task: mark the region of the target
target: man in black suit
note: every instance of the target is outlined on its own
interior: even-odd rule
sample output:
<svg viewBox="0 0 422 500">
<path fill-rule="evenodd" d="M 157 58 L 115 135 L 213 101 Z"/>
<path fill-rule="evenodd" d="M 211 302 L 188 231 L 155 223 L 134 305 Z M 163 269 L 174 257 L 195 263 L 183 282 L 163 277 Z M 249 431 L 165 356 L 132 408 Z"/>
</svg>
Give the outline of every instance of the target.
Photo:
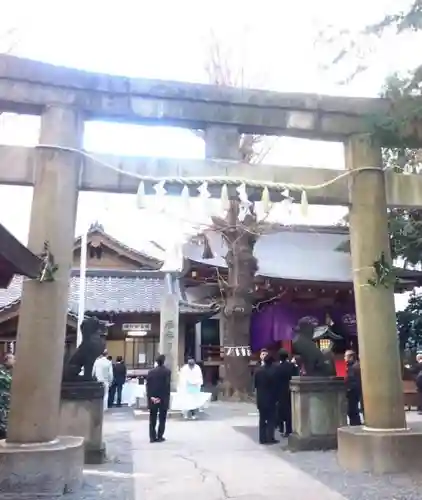
<svg viewBox="0 0 422 500">
<path fill-rule="evenodd" d="M 124 361 L 122 356 L 117 356 L 116 361 L 113 365 L 113 381 L 110 387 L 108 401 L 108 407 L 111 408 L 113 407 L 116 394 L 117 392 L 117 407 L 122 407 L 122 397 L 123 387 L 126 381 L 127 369 Z"/>
<path fill-rule="evenodd" d="M 360 366 L 355 352 L 348 349 L 345 353 L 345 359 L 347 366 L 347 370 L 345 379 L 346 395 L 348 406 L 348 412 L 349 424 L 352 426 L 360 426 L 362 424 L 359 406 L 362 402 L 362 388 Z"/>
<path fill-rule="evenodd" d="M 282 348 L 279 352 L 279 357 L 280 363 L 275 366 L 276 370 L 278 390 L 277 400 L 277 421 L 280 431 L 283 435 L 283 437 L 288 437 L 292 432 L 292 412 L 291 399 L 290 382 L 292 377 L 299 374 L 297 367 L 289 361 L 289 355 L 287 351 Z"/>
<path fill-rule="evenodd" d="M 277 375 L 276 368 L 273 364 L 273 357 L 267 354 L 264 360 L 264 365 L 259 367 L 255 374 L 255 383 L 257 407 L 259 412 L 259 440 L 260 444 L 271 444 L 279 442 L 274 437 L 276 421 L 277 389 Z"/>
<path fill-rule="evenodd" d="M 165 359 L 165 355 L 159 355 L 156 360 L 157 366 L 149 371 L 146 380 L 146 393 L 149 411 L 149 428 L 150 442 L 161 442 L 165 441 L 164 436 L 167 414 L 170 402 L 171 380 L 171 372 L 168 368 L 164 366 Z M 158 430 L 156 430 L 157 418 L 158 416 Z"/>
</svg>

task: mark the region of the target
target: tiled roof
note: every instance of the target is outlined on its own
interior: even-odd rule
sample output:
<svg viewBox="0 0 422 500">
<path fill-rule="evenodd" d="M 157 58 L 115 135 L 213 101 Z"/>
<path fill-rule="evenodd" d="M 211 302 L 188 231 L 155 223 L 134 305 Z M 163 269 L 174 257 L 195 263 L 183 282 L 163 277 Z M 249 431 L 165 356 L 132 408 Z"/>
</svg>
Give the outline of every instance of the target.
<svg viewBox="0 0 422 500">
<path fill-rule="evenodd" d="M 336 250 L 340 244 L 347 239 L 348 232 L 342 228 L 310 227 L 293 227 L 275 227 L 271 233 L 260 236 L 257 241 L 254 250 L 254 254 L 258 261 L 258 275 L 289 280 L 297 280 L 327 282 L 352 282 L 352 268 L 350 255 Z M 226 264 L 224 257 L 227 253 L 227 247 L 220 234 L 212 231 L 206 231 L 214 257 L 210 259 L 203 259 L 203 246 L 189 242 L 184 248 L 185 257 L 204 264 L 224 268 Z"/>
<path fill-rule="evenodd" d="M 259 237 L 254 248 L 254 254 L 258 262 L 258 268 L 257 275 L 294 281 L 306 281 L 344 283 L 349 283 L 353 282 L 351 255 L 347 250 L 349 234 L 348 228 L 339 226 L 281 226 L 277 224 L 268 225 L 268 234 L 264 234 Z M 193 240 L 184 246 L 184 256 L 192 261 L 211 266 L 227 268 L 225 257 L 227 253 L 227 245 L 220 234 L 212 231 L 206 232 L 214 257 L 210 259 L 203 259 L 203 244 L 196 244 Z M 397 267 L 396 272 L 402 283 L 406 286 L 422 285 L 422 276 L 420 271 L 402 269 Z"/>
<path fill-rule="evenodd" d="M 86 312 L 105 312 L 126 313 L 135 312 L 156 313 L 160 311 L 161 300 L 165 290 L 164 274 L 159 272 L 119 271 L 101 270 L 89 271 L 86 280 Z M 22 284 L 22 278 L 16 275 L 8 289 L 0 289 L 0 311 L 16 305 L 20 300 Z M 80 280 L 78 271 L 74 271 L 70 281 L 69 304 L 69 312 L 77 314 Z M 188 302 L 180 290 L 180 313 L 193 313 L 211 310 L 210 306 Z"/>
</svg>

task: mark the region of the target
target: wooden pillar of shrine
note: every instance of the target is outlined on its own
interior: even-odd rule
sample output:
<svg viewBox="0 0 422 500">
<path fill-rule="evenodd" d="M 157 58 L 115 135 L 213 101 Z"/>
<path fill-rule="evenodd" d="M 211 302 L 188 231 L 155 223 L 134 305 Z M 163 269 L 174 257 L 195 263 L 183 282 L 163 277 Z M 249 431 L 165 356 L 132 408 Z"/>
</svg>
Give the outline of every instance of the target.
<svg viewBox="0 0 422 500">
<path fill-rule="evenodd" d="M 75 153 L 49 149 L 38 149 L 37 154 L 36 176 L 33 195 L 28 244 L 29 249 L 36 254 L 41 254 L 45 242 L 49 242 L 49 248 L 58 267 L 52 282 L 24 281 L 17 336 L 17 359 L 13 374 L 11 406 L 9 418 L 7 441 L 14 443 L 40 443 L 53 441 L 58 436 L 60 394 L 64 353 L 70 270 L 72 265 L 72 254 L 77 206 L 80 157 Z M 78 112 L 72 109 L 52 106 L 45 109 L 41 119 L 40 143 L 79 148 L 82 142 L 83 122 Z"/>
</svg>

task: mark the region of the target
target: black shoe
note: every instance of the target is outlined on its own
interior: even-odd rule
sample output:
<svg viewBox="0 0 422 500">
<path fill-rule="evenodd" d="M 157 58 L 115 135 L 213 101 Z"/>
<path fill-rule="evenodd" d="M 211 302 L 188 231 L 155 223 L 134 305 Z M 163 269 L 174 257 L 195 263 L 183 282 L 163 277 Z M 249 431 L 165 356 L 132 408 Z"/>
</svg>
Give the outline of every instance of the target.
<svg viewBox="0 0 422 500">
<path fill-rule="evenodd" d="M 153 443 L 158 441 L 157 438 L 150 438 L 150 443 Z"/>
<path fill-rule="evenodd" d="M 282 437 L 284 438 L 288 438 L 291 433 L 286 433 L 288 432 L 284 433 L 283 433 Z"/>
<path fill-rule="evenodd" d="M 156 442 L 162 442 L 166 441 L 164 437 L 161 437 L 157 438 Z"/>
</svg>

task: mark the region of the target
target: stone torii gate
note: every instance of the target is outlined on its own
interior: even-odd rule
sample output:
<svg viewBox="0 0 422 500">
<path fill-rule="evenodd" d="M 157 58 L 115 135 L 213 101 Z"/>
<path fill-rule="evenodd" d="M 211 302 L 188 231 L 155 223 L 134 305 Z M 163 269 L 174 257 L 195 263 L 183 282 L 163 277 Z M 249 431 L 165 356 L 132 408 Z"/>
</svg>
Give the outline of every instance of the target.
<svg viewBox="0 0 422 500">
<path fill-rule="evenodd" d="M 76 451 L 72 458 L 68 449 L 79 447 L 58 437 L 59 401 L 69 280 L 77 203 L 79 190 L 136 193 L 139 181 L 118 172 L 101 168 L 95 161 L 71 150 L 82 148 L 83 124 L 86 119 L 106 119 L 151 124 L 164 124 L 204 130 L 207 160 L 172 160 L 152 158 L 125 158 L 97 155 L 104 162 L 121 170 L 142 175 L 179 177 L 224 175 L 303 185 L 322 185 L 337 177 L 343 170 L 246 165 L 238 162 L 238 142 L 240 133 L 280 135 L 345 142 L 347 169 L 359 171 L 324 188 L 308 191 L 309 203 L 350 206 L 351 241 L 356 309 L 360 346 L 366 429 L 339 430 L 339 457 L 344 466 L 380 470 L 400 469 L 422 449 L 422 433 L 406 429 L 392 288 L 365 286 L 373 271 L 372 265 L 382 254 L 389 255 L 386 207 L 422 207 L 422 176 L 387 173 L 382 170 L 381 149 L 368 134 L 366 115 L 387 112 L 392 104 L 384 99 L 344 98 L 302 94 L 291 94 L 129 78 L 90 73 L 2 55 L 0 59 L 0 111 L 41 115 L 40 144 L 55 145 L 69 150 L 0 146 L 0 184 L 34 186 L 28 246 L 33 253 L 40 253 L 47 239 L 58 266 L 55 282 L 44 284 L 29 281 L 24 284 L 18 330 L 19 354 L 13 378 L 13 393 L 7 444 L 0 447 L 0 489 L 11 484 L 3 465 L 6 454 L 20 482 L 33 464 L 28 449 L 36 456 L 40 449 L 52 456 L 51 462 L 77 460 Z M 422 128 L 415 127 L 409 140 L 422 144 Z M 394 445 L 393 459 L 384 457 Z M 32 445 L 22 454 L 21 446 Z M 228 194 L 233 195 L 235 186 L 230 186 Z M 214 195 L 218 187 L 209 184 Z M 56 442 L 53 452 L 47 447 Z M 196 186 L 189 186 L 193 195 Z M 358 170 L 368 166 L 374 169 Z"/>
</svg>

